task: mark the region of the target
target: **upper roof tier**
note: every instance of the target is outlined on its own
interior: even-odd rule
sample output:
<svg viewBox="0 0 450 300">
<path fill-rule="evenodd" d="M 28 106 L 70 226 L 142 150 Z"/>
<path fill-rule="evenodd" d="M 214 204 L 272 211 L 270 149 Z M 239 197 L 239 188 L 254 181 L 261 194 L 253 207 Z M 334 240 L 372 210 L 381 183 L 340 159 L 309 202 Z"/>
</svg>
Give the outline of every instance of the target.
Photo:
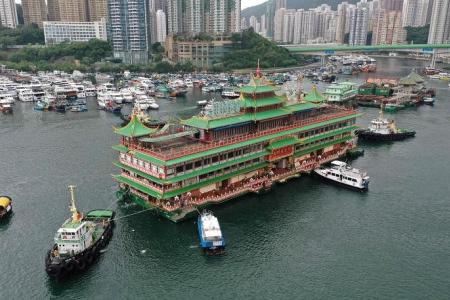
<svg viewBox="0 0 450 300">
<path fill-rule="evenodd" d="M 326 99 L 318 90 L 316 86 L 314 85 L 313 84 L 312 90 L 305 96 L 304 100 L 308 102 L 315 103 L 321 103 L 325 101 Z"/>
<path fill-rule="evenodd" d="M 250 81 L 248 85 L 246 86 L 241 87 L 240 92 L 246 94 L 254 94 L 263 93 L 274 92 L 278 89 L 269 83 L 264 76 L 252 76 Z"/>
</svg>

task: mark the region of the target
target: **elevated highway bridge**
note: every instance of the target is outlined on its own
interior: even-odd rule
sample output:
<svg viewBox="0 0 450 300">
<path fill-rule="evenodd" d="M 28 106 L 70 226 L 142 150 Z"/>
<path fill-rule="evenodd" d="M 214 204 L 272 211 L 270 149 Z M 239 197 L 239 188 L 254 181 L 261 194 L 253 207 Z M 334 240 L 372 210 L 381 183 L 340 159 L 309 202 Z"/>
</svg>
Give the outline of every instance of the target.
<svg viewBox="0 0 450 300">
<path fill-rule="evenodd" d="M 405 44 L 383 45 L 377 45 L 369 46 L 363 45 L 359 46 L 341 45 L 327 45 L 280 45 L 293 53 L 304 54 L 312 54 L 333 55 L 337 52 L 363 52 L 384 51 L 407 50 L 418 50 L 425 53 L 433 53 L 439 49 L 450 49 L 450 44 Z"/>
<path fill-rule="evenodd" d="M 374 52 L 372 53 L 381 52 L 390 52 L 394 51 L 399 52 L 408 52 L 428 54 L 431 56 L 431 63 L 430 65 L 434 67 L 436 62 L 436 56 L 442 54 L 450 52 L 450 44 L 404 44 L 382 45 L 375 45 L 371 46 L 363 45 L 358 46 L 330 44 L 314 45 L 280 45 L 294 54 L 300 54 L 322 56 L 322 64 L 324 64 L 327 56 L 334 55 L 340 53 L 345 53 L 362 52 L 367 53 Z"/>
</svg>

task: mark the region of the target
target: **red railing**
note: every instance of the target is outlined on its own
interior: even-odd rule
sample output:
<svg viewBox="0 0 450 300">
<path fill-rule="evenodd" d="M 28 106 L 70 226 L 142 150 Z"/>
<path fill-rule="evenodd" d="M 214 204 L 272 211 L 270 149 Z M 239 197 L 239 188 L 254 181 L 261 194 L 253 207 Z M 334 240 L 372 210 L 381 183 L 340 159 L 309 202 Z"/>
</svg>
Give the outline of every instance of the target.
<svg viewBox="0 0 450 300">
<path fill-rule="evenodd" d="M 330 120 L 335 118 L 344 117 L 355 113 L 355 110 L 346 110 L 341 112 L 318 117 L 311 118 L 306 120 L 298 121 L 290 125 L 275 128 L 258 132 L 257 133 L 241 135 L 234 137 L 225 139 L 215 142 L 210 142 L 207 144 L 199 142 L 199 145 L 188 145 L 181 148 L 160 149 L 156 150 L 156 149 L 151 150 L 134 143 L 124 144 L 131 150 L 137 150 L 162 160 L 169 160 L 204 151 L 210 150 L 215 148 L 229 145 L 268 135 L 277 133 L 288 130 L 297 128 L 302 126 L 306 126 Z"/>
</svg>

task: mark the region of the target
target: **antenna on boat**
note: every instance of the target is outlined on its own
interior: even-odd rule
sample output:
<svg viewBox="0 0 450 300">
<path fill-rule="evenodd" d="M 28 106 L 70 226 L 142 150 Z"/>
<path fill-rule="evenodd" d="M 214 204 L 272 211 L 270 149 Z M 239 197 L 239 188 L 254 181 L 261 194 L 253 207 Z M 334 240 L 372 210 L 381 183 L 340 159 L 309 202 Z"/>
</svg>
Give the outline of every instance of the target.
<svg viewBox="0 0 450 300">
<path fill-rule="evenodd" d="M 72 213 L 72 219 L 74 222 L 79 221 L 79 214 L 76 207 L 75 202 L 75 190 L 76 186 L 72 185 L 69 185 L 68 188 L 71 195 L 71 201 L 70 210 Z"/>
</svg>

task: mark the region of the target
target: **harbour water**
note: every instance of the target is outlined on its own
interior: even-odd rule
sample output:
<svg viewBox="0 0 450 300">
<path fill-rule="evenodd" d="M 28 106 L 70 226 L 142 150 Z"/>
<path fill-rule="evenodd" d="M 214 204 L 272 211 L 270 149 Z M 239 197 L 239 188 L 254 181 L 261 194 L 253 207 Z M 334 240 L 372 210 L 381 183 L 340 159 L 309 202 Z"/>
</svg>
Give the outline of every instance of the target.
<svg viewBox="0 0 450 300">
<path fill-rule="evenodd" d="M 0 299 L 43 299 L 63 297 L 67 299 L 184 299 L 188 298 L 239 299 L 447 299 L 450 292 L 450 151 L 450 91 L 446 83 L 435 81 L 429 84 L 437 89 L 436 105 L 403 110 L 393 115 L 399 126 L 418 131 L 415 138 L 402 142 L 374 146 L 364 145 L 365 155 L 352 162 L 354 166 L 368 171 L 371 178 L 370 190 L 365 194 L 334 186 L 306 176 L 278 185 L 269 193 L 262 195 L 248 195 L 212 209 L 218 218 L 229 242 L 226 255 L 219 257 L 205 257 L 198 247 L 195 218 L 176 225 L 149 212 L 118 220 L 113 239 L 99 261 L 85 273 L 62 283 L 55 283 L 48 279 L 44 269 L 44 256 L 52 241 L 54 232 L 69 215 L 67 184 L 77 184 L 78 207 L 82 210 L 111 207 L 115 209 L 119 217 L 140 211 L 136 205 L 115 202 L 116 185 L 109 175 L 118 171 L 110 164 L 117 156 L 111 148 L 118 140 L 111 128 L 120 124 L 120 118 L 96 109 L 96 103 L 89 101 L 89 112 L 64 114 L 35 112 L 32 104 L 17 103 L 13 115 L 0 117 L 0 194 L 8 194 L 14 199 L 14 215 L 0 226 Z M 175 101 L 159 100 L 161 116 L 172 115 L 175 110 L 181 119 L 196 112 L 195 101 L 202 99 L 197 93 Z M 378 72 L 369 76 L 405 76 L 415 67 L 419 69 L 422 62 L 391 59 L 378 59 Z M 357 122 L 365 127 L 379 113 L 376 109 L 362 108 L 363 115 Z"/>
</svg>

